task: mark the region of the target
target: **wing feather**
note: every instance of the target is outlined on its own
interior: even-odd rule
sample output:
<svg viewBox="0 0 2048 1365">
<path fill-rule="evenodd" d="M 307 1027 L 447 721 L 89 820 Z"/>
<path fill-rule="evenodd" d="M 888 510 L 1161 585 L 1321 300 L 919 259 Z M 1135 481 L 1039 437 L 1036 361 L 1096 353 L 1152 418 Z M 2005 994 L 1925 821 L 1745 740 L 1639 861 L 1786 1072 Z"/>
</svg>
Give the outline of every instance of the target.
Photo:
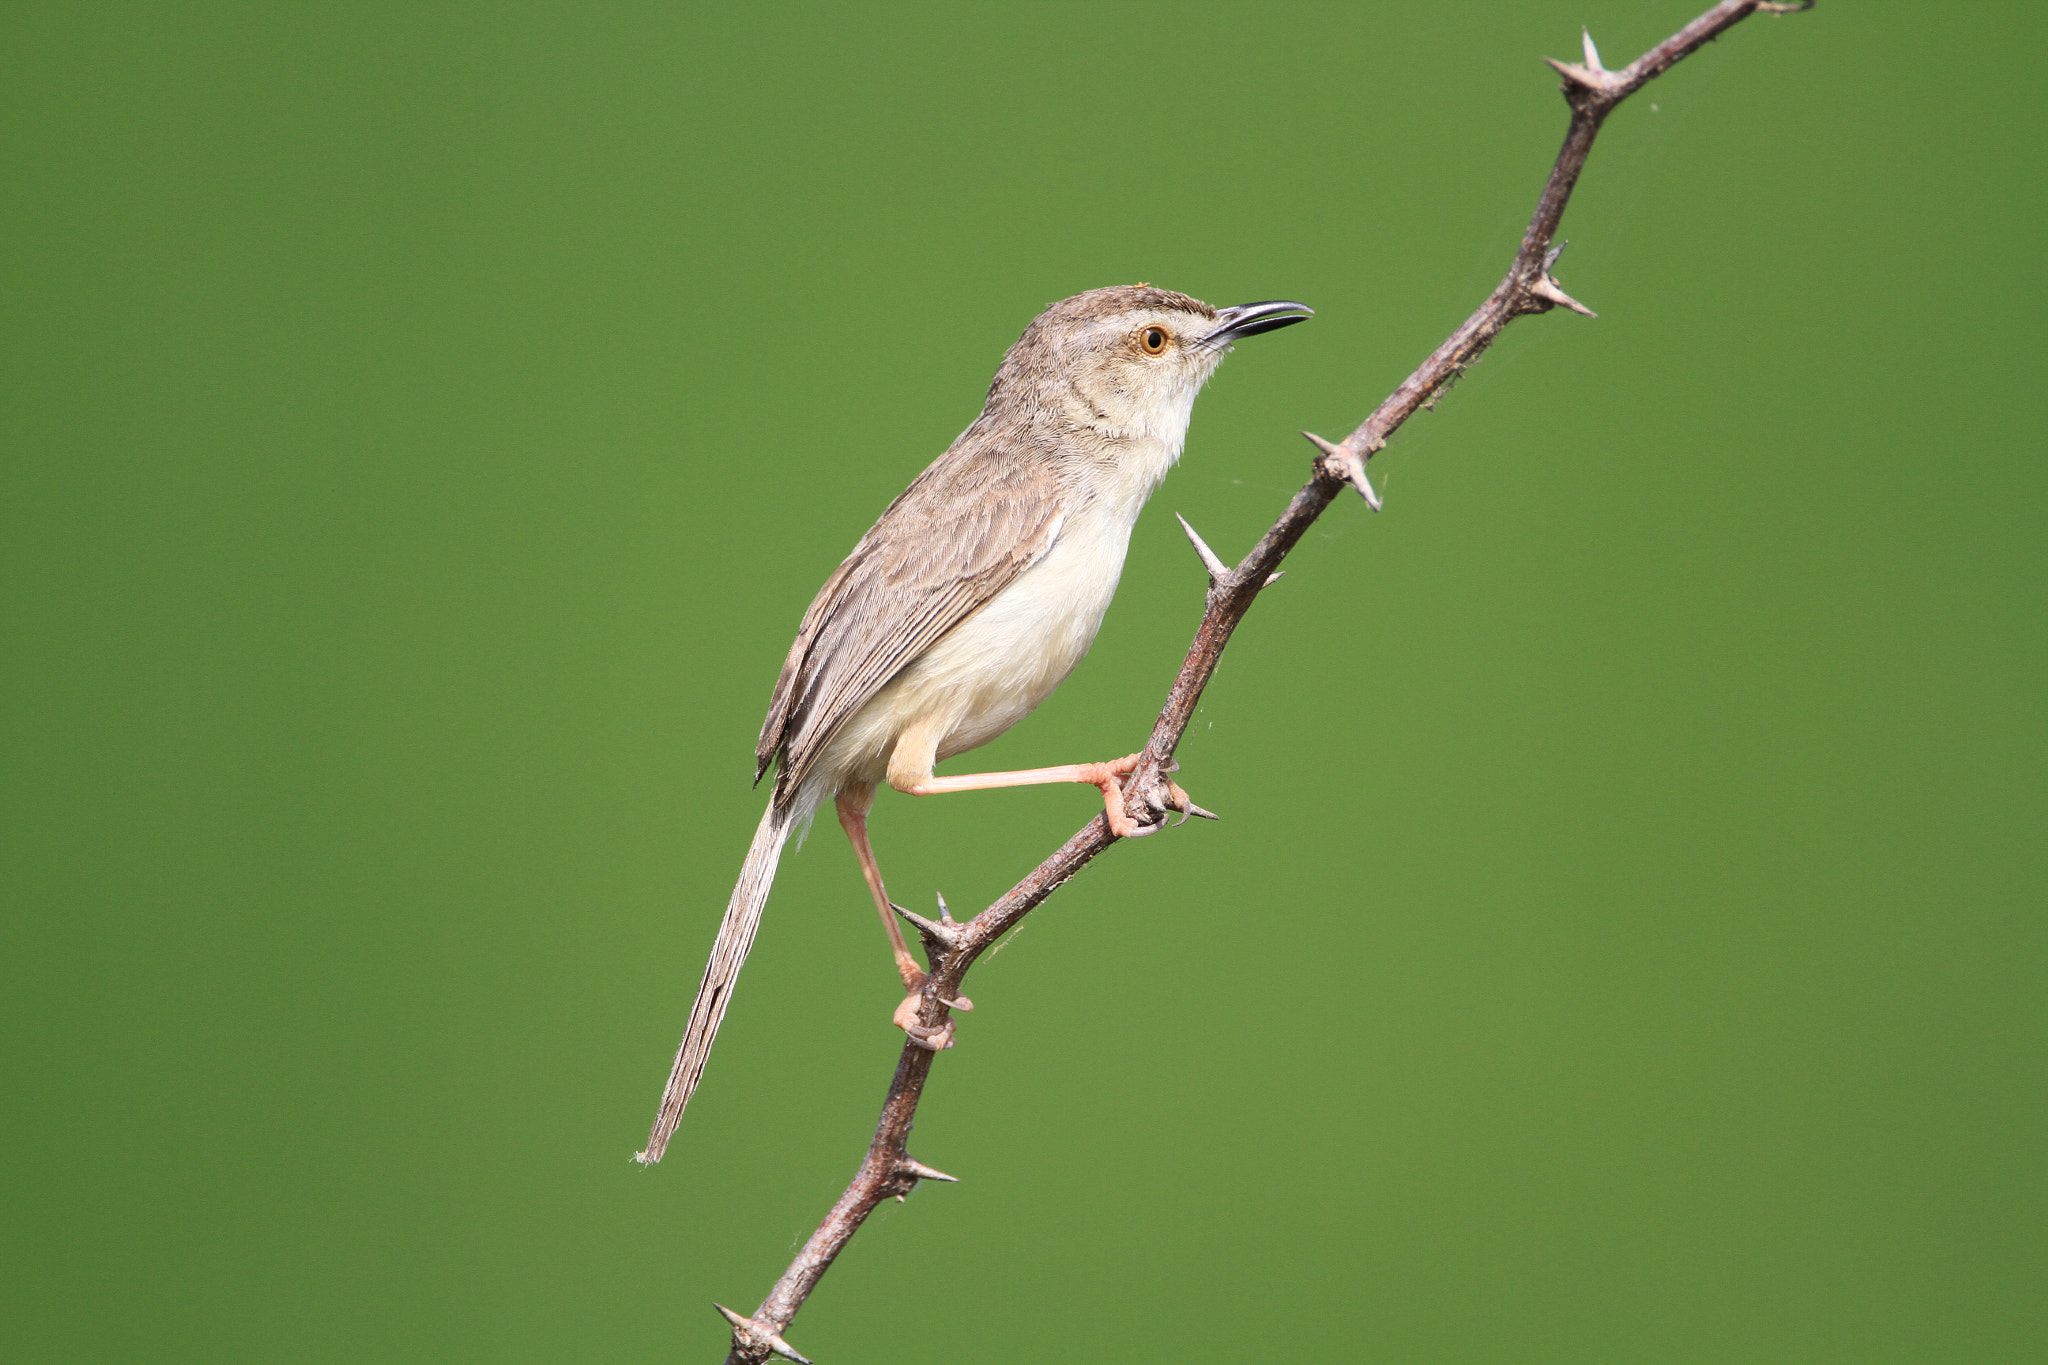
<svg viewBox="0 0 2048 1365">
<path fill-rule="evenodd" d="M 757 780 L 781 752 L 783 761 L 776 788 L 778 803 L 793 796 L 834 734 L 902 670 L 1042 558 L 1058 536 L 1064 499 L 1055 469 L 1034 453 L 997 451 L 975 441 L 972 431 L 920 476 L 886 511 L 824 585 L 806 613 L 775 689 L 757 748 Z"/>
</svg>

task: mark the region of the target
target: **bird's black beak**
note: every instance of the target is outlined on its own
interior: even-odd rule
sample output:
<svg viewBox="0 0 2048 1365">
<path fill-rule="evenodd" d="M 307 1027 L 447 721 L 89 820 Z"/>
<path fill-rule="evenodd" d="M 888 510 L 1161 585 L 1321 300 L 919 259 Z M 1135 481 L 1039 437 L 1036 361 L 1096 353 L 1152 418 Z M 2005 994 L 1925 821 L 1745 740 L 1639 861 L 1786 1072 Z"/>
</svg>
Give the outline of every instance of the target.
<svg viewBox="0 0 2048 1365">
<path fill-rule="evenodd" d="M 1217 326 L 1204 339 L 1205 347 L 1220 348 L 1242 338 L 1286 327 L 1306 320 L 1313 315 L 1313 310 L 1301 303 L 1288 301 L 1267 301 L 1232 306 L 1217 310 Z"/>
</svg>

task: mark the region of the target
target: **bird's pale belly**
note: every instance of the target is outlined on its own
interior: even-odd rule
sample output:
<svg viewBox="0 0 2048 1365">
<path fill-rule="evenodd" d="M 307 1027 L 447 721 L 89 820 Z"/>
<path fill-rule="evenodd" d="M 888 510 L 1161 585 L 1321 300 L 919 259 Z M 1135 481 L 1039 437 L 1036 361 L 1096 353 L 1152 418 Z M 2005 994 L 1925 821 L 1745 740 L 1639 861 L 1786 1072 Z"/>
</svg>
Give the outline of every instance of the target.
<svg viewBox="0 0 2048 1365">
<path fill-rule="evenodd" d="M 855 781 L 881 782 L 897 737 L 916 722 L 937 735 L 936 757 L 941 760 L 987 743 L 1008 730 L 1048 697 L 1087 653 L 1116 589 L 1128 544 L 1130 522 L 1101 514 L 1095 524 L 1069 527 L 1045 557 L 901 672 L 845 725 L 818 768 Z"/>
</svg>

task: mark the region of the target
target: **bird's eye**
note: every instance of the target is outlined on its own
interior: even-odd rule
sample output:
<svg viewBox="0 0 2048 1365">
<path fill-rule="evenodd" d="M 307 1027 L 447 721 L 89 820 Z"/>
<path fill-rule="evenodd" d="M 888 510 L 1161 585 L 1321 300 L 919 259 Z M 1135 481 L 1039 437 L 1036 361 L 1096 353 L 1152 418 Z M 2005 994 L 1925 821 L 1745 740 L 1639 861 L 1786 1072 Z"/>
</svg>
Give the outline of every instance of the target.
<svg viewBox="0 0 2048 1365">
<path fill-rule="evenodd" d="M 1165 350 L 1169 340 L 1169 335 L 1165 329 L 1155 326 L 1142 329 L 1139 339 L 1144 350 L 1150 355 L 1159 355 Z"/>
</svg>

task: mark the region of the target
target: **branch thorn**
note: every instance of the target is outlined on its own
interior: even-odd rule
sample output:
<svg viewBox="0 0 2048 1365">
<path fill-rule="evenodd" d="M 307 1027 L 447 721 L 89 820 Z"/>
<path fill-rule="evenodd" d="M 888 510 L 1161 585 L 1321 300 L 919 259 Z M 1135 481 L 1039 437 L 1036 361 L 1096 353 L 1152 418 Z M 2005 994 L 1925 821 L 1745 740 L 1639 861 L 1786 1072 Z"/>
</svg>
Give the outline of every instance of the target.
<svg viewBox="0 0 2048 1365">
<path fill-rule="evenodd" d="M 1550 65 L 1569 82 L 1600 96 L 1610 95 L 1625 82 L 1619 73 L 1610 72 L 1599 66 L 1597 53 L 1588 34 L 1585 39 L 1585 46 L 1592 65 L 1573 64 L 1546 57 L 1545 62 Z"/>
<path fill-rule="evenodd" d="M 1262 586 L 1268 588 L 1285 576 L 1286 571 L 1283 570 L 1270 573 Z"/>
<path fill-rule="evenodd" d="M 1176 519 L 1189 539 L 1205 567 L 1212 585 L 1220 586 L 1230 571 L 1185 518 L 1176 513 Z"/>
<path fill-rule="evenodd" d="M 919 1180 L 934 1180 L 949 1183 L 958 1183 L 958 1178 L 928 1166 L 905 1155 L 899 1160 L 899 1171 Z"/>
<path fill-rule="evenodd" d="M 1600 55 L 1587 27 L 1582 26 L 1582 50 L 1586 68 L 1592 72 L 1606 74 L 1606 70 L 1601 61 Z"/>
<path fill-rule="evenodd" d="M 1587 317 L 1598 317 L 1596 312 L 1565 293 L 1546 272 L 1531 287 L 1531 292 L 1555 305 L 1561 306 Z"/>
<path fill-rule="evenodd" d="M 1333 472 L 1339 474 L 1356 489 L 1372 510 L 1378 513 L 1382 508 L 1382 501 L 1367 478 L 1364 458 L 1345 445 L 1331 443 L 1318 435 L 1304 430 L 1303 435 L 1324 454 Z"/>
<path fill-rule="evenodd" d="M 949 950 L 957 949 L 961 941 L 962 927 L 948 917 L 940 921 L 932 921 L 891 902 L 891 909 L 900 917 L 912 925 L 929 941 Z M 943 913 L 944 903 L 942 898 L 940 902 Z"/>
<path fill-rule="evenodd" d="M 714 1307 L 733 1327 L 736 1346 L 765 1347 L 773 1354 L 804 1365 L 813 1364 L 771 1329 L 731 1310 L 720 1304 L 714 1303 Z"/>
</svg>

